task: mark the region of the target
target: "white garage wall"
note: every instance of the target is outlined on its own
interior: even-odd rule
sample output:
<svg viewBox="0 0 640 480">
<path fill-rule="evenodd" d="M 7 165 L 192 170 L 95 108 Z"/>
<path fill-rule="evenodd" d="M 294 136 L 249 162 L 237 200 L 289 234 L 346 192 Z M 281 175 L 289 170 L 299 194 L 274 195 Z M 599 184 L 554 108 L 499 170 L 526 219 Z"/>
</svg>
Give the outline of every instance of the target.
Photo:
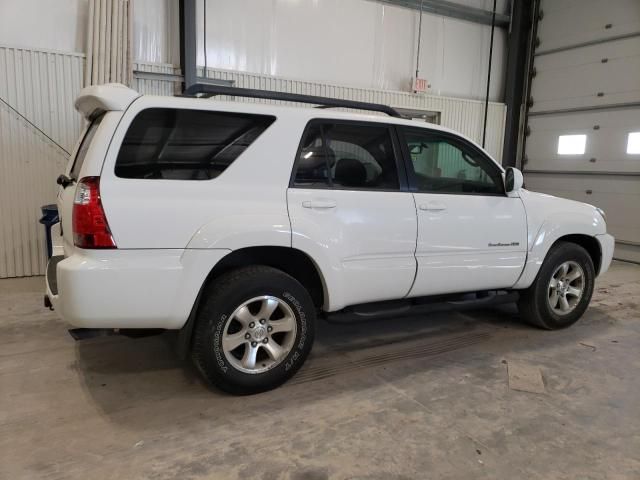
<svg viewBox="0 0 640 480">
<path fill-rule="evenodd" d="M 637 212 L 640 201 L 640 154 L 627 153 L 628 133 L 640 131 L 640 0 L 543 0 L 541 5 L 544 15 L 537 25 L 540 44 L 533 59 L 536 73 L 531 86 L 532 105 L 529 111 L 524 167 L 526 185 L 532 189 L 593 204 L 607 211 L 607 228 L 616 238 L 615 258 L 640 262 L 640 217 Z M 585 135 L 586 140 L 584 153 L 558 154 L 559 135 Z"/>
<path fill-rule="evenodd" d="M 407 91 L 414 74 L 419 15 L 417 11 L 367 0 L 206 0 L 206 66 L 213 68 L 366 88 Z M 433 94 L 482 100 L 485 94 L 490 34 L 490 26 L 430 14 L 423 14 L 420 68 L 422 77 L 430 82 Z M 136 0 L 133 4 L 134 34 L 134 60 L 141 62 L 178 64 L 177 38 L 178 4 L 167 0 Z M 496 27 L 495 35 L 490 100 L 502 101 L 504 70 L 506 55 L 506 30 Z M 197 0 L 198 64 L 204 66 L 204 0 Z M 491 1 L 470 0 L 463 2 L 478 8 L 490 8 Z M 506 9 L 502 1 L 498 11 Z"/>
<path fill-rule="evenodd" d="M 86 26 L 88 10 L 88 0 L 0 0 L 0 44 L 5 45 L 53 50 L 65 52 L 84 52 L 86 37 Z"/>
</svg>

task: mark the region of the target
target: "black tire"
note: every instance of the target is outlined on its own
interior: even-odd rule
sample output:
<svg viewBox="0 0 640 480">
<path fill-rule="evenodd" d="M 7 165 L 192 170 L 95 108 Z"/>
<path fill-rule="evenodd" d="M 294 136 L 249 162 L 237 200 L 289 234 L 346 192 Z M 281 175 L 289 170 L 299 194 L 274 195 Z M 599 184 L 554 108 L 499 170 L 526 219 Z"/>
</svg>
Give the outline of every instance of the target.
<svg viewBox="0 0 640 480">
<path fill-rule="evenodd" d="M 251 266 L 238 269 L 224 274 L 206 287 L 197 316 L 192 347 L 192 358 L 197 368 L 208 382 L 227 392 L 240 395 L 253 394 L 273 389 L 291 378 L 302 365 L 310 353 L 314 339 L 316 310 L 308 291 L 295 279 L 282 271 L 266 266 Z M 222 345 L 223 336 L 234 320 L 230 318 L 237 308 L 249 300 L 263 296 L 269 296 L 283 302 L 276 310 L 289 308 L 295 318 L 295 330 L 289 339 L 294 338 L 290 351 L 278 363 L 261 373 L 249 373 L 239 370 L 243 365 L 233 365 L 228 356 L 238 354 L 225 352 Z M 250 342 L 257 344 L 256 349 L 263 351 L 262 355 L 267 355 L 266 347 L 261 350 L 260 342 Z M 250 347 L 248 343 L 237 348 L 241 352 Z M 268 355 L 265 361 L 274 362 Z"/>
<path fill-rule="evenodd" d="M 576 244 L 568 242 L 558 242 L 549 251 L 534 282 L 528 289 L 521 291 L 518 307 L 521 316 L 527 323 L 543 329 L 552 330 L 565 328 L 573 324 L 583 315 L 589 304 L 594 289 L 595 271 L 592 259 L 584 248 Z M 584 279 L 582 286 L 582 293 L 572 310 L 565 314 L 559 314 L 551 307 L 549 297 L 551 289 L 550 284 L 553 274 L 564 262 L 574 262 L 581 267 Z"/>
</svg>

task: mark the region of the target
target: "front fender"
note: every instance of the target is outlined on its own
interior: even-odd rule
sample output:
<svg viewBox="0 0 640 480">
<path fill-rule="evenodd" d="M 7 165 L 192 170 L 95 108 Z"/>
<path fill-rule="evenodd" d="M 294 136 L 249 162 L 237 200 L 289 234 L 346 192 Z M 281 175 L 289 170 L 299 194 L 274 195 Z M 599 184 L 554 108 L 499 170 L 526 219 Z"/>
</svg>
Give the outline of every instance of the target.
<svg viewBox="0 0 640 480">
<path fill-rule="evenodd" d="M 602 218 L 593 207 L 579 211 L 574 210 L 553 213 L 546 218 L 535 234 L 531 235 L 527 259 L 521 276 L 513 287 L 515 289 L 522 289 L 527 288 L 533 283 L 542 264 L 552 246 L 563 237 L 570 235 L 584 235 L 592 237 L 606 233 L 606 227 Z"/>
</svg>

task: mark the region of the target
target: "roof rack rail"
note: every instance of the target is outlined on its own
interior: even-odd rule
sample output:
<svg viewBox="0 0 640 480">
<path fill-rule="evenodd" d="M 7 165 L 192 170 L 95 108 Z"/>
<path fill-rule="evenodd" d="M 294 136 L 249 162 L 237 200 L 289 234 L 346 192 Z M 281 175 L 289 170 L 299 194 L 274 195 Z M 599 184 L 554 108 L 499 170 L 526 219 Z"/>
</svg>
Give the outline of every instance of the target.
<svg viewBox="0 0 640 480">
<path fill-rule="evenodd" d="M 195 83 L 185 90 L 183 96 L 209 97 L 219 95 L 223 95 L 274 100 L 314 104 L 327 108 L 332 107 L 338 107 L 381 112 L 393 117 L 403 117 L 400 113 L 390 106 L 379 104 L 326 97 L 298 94 L 265 90 L 251 89 L 218 85 L 199 83 Z"/>
</svg>

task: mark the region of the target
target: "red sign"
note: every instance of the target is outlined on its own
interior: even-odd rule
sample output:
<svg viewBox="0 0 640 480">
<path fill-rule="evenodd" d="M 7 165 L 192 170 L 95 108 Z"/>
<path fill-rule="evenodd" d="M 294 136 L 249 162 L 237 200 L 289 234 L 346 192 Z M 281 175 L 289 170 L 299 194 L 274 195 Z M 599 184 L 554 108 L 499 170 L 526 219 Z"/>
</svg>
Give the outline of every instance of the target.
<svg viewBox="0 0 640 480">
<path fill-rule="evenodd" d="M 420 78 L 419 77 L 413 79 L 413 91 L 417 93 L 422 93 L 426 92 L 429 87 L 429 85 L 426 79 Z"/>
</svg>

